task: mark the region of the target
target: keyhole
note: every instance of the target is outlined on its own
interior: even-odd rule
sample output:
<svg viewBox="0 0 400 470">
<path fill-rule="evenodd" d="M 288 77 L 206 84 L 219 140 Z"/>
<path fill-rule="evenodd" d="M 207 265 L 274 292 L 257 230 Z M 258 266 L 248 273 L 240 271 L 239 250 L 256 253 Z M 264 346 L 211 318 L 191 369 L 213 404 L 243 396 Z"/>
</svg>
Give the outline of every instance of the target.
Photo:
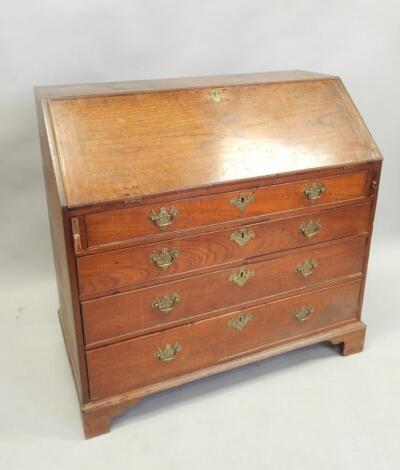
<svg viewBox="0 0 400 470">
<path fill-rule="evenodd" d="M 245 197 L 243 196 L 241 196 L 241 202 L 244 203 L 245 201 Z"/>
</svg>

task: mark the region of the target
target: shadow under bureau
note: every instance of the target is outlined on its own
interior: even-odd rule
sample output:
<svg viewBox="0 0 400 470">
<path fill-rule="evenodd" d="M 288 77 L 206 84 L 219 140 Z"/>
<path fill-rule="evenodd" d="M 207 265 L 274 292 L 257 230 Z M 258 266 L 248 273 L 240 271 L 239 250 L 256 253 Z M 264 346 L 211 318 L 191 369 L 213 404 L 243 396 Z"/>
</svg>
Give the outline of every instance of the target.
<svg viewBox="0 0 400 470">
<path fill-rule="evenodd" d="M 81 405 L 85 436 L 89 437 L 108 432 L 111 418 L 121 413 L 144 396 L 307 345 L 323 341 L 340 344 L 344 355 L 362 351 L 365 329 L 360 317 L 382 156 L 338 77 L 299 71 L 241 75 L 37 88 L 36 95 L 43 162 L 60 304 L 59 316 Z"/>
</svg>

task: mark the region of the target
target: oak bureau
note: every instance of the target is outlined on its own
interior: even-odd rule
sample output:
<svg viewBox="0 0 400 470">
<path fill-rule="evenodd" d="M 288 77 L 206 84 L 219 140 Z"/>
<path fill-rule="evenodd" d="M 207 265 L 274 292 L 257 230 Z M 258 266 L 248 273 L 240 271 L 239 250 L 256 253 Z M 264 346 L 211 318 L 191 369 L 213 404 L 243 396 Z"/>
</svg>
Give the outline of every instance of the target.
<svg viewBox="0 0 400 470">
<path fill-rule="evenodd" d="M 362 351 L 365 329 L 360 317 L 382 157 L 339 77 L 299 71 L 241 75 L 36 88 L 36 97 L 43 162 L 60 304 L 59 316 L 79 397 L 86 438 L 109 432 L 110 420 L 146 395 L 324 340 L 341 346 L 344 355 Z"/>
</svg>

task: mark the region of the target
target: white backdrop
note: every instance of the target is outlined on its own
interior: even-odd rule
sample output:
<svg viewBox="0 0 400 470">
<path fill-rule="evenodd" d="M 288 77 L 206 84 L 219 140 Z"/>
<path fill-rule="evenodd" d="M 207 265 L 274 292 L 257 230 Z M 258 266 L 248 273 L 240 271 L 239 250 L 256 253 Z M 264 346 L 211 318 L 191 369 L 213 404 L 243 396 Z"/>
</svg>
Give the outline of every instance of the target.
<svg viewBox="0 0 400 470">
<path fill-rule="evenodd" d="M 400 200 L 400 142 L 398 130 L 400 119 L 400 8 L 397 0 L 339 0 L 335 1 L 305 0 L 145 0 L 113 0 L 43 0 L 29 1 L 15 0 L 11 2 L 3 1 L 0 10 L 0 141 L 1 243 L 7 247 L 1 267 L 13 263 L 13 274 L 8 270 L 8 277 L 48 275 L 51 265 L 48 232 L 32 88 L 37 85 L 156 78 L 293 69 L 302 69 L 340 75 L 385 156 L 384 169 L 375 240 L 400 232 L 400 215 L 395 202 Z M 28 232 L 31 242 L 25 241 Z"/>
<path fill-rule="evenodd" d="M 49 327 L 49 338 L 59 335 L 55 311 L 57 305 L 32 87 L 38 85 L 173 77 L 293 69 L 302 69 L 337 75 L 341 77 L 364 118 L 385 158 L 373 250 L 372 261 L 383 268 L 372 278 L 377 282 L 390 271 L 398 278 L 397 267 L 385 268 L 385 262 L 394 261 L 395 245 L 400 239 L 400 138 L 398 129 L 400 120 L 400 3 L 396 0 L 217 0 L 66 0 L 2 1 L 0 6 L 0 311 L 3 331 L 11 345 L 22 347 L 19 367 L 6 378 L 1 373 L 0 390 L 9 409 L 6 421 L 8 438 L 20 439 L 22 431 L 29 444 L 34 437 L 39 420 L 43 439 L 53 430 L 57 436 L 58 418 L 51 422 L 50 430 L 39 419 L 51 395 L 41 398 L 48 384 L 47 367 L 47 353 L 40 358 L 44 363 L 42 369 L 33 351 L 45 344 L 51 353 L 53 345 L 59 353 L 59 361 L 65 361 L 61 343 L 34 342 L 39 326 Z M 23 374 L 28 365 L 44 383 L 32 387 L 38 409 L 34 414 L 25 395 L 20 395 L 26 415 L 33 423 L 27 429 L 14 423 L 17 384 L 25 391 L 32 378 Z M 16 465 L 9 452 L 0 457 L 0 469 L 25 468 L 21 459 Z M 316 461 L 303 455 L 296 468 L 312 469 Z M 396 467 L 364 452 L 366 459 L 387 469 Z M 51 389 L 63 394 L 64 386 L 58 387 L 52 374 Z M 75 410 L 73 389 L 65 402 Z M 386 310 L 394 313 L 395 305 L 386 300 Z M 367 292 L 372 292 L 369 306 L 373 304 L 373 287 L 369 281 Z M 32 463 L 43 461 L 36 445 L 36 456 Z M 76 426 L 74 436 L 66 439 L 79 440 L 81 436 Z M 57 381 L 69 374 L 65 363 L 64 368 Z M 0 356 L 3 361 L 11 355 L 5 349 Z M 8 455 L 7 466 L 1 466 L 3 456 Z M 343 468 L 362 468 L 340 462 Z M 390 295 L 382 284 L 379 293 Z M 60 410 L 55 405 L 52 409 L 57 417 Z M 42 451 L 46 451 L 46 441 L 41 441 Z M 78 464 L 69 462 L 69 468 L 78 468 Z M 31 350 L 22 349 L 32 341 Z M 309 446 L 313 443 L 315 436 L 310 436 Z M 382 453 L 391 451 L 382 445 Z M 164 469 L 170 468 L 166 459 Z M 59 463 L 51 468 L 62 468 Z"/>
</svg>

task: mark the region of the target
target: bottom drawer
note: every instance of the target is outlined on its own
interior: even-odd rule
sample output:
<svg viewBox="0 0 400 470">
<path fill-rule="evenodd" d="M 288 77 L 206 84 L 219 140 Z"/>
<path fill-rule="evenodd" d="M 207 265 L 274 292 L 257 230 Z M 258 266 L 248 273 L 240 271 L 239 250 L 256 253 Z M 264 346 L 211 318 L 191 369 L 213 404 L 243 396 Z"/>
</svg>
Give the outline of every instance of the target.
<svg viewBox="0 0 400 470">
<path fill-rule="evenodd" d="M 87 352 L 87 359 L 91 399 L 95 400 L 154 383 L 195 370 L 210 366 L 259 349 L 264 349 L 273 344 L 345 322 L 357 319 L 361 280 L 348 283 L 235 312 L 126 341 Z"/>
</svg>

